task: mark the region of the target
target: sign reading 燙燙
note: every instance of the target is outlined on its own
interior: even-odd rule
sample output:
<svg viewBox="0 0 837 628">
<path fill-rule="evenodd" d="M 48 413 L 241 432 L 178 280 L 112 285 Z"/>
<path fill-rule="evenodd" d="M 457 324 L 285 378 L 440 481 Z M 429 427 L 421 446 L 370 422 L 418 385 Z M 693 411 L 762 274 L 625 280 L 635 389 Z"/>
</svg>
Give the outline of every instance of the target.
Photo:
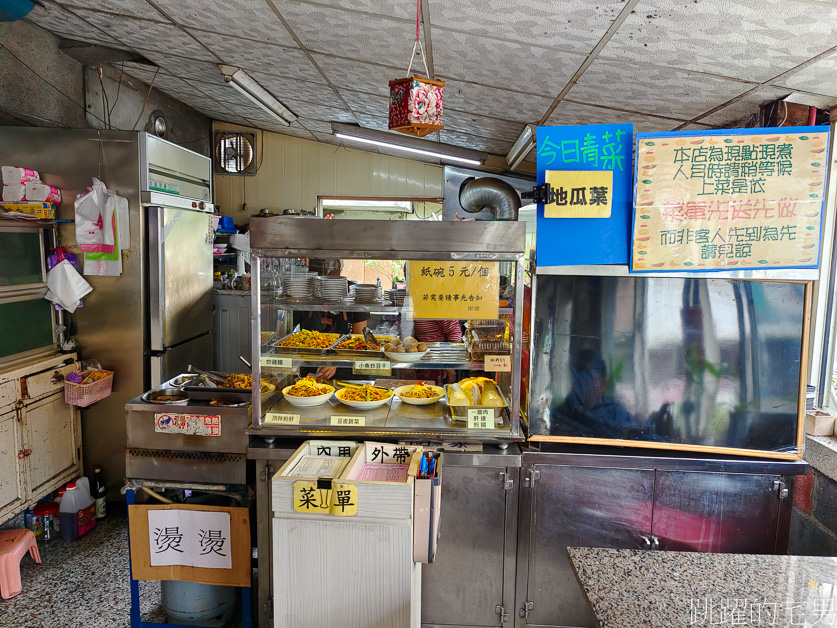
<svg viewBox="0 0 837 628">
<path fill-rule="evenodd" d="M 201 568 L 230 569 L 232 565 L 231 550 L 231 522 L 229 513 L 171 509 L 169 510 L 149 510 L 147 514 L 151 566 L 183 566 Z"/>
<path fill-rule="evenodd" d="M 637 133 L 637 174 L 633 223 L 631 271 L 636 272 L 741 270 L 780 268 L 816 268 L 819 264 L 825 176 L 828 159 L 829 127 L 784 127 L 780 128 L 690 132 L 662 134 Z"/>
<path fill-rule="evenodd" d="M 428 261 L 416 261 L 408 263 L 408 285 L 415 319 L 497 319 L 499 314 L 499 270 L 497 262 L 480 261 L 462 262 Z"/>
</svg>

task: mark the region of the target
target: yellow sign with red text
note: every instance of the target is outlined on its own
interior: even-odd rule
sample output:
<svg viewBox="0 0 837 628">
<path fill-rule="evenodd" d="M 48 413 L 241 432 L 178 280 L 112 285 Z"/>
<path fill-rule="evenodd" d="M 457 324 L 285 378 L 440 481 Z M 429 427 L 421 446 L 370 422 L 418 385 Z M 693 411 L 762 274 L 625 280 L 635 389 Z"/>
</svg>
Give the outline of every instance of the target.
<svg viewBox="0 0 837 628">
<path fill-rule="evenodd" d="M 465 262 L 415 261 L 408 264 L 408 293 L 412 301 L 414 319 L 497 319 L 499 314 L 499 268 L 497 262 L 485 262 L 473 261 Z"/>
</svg>

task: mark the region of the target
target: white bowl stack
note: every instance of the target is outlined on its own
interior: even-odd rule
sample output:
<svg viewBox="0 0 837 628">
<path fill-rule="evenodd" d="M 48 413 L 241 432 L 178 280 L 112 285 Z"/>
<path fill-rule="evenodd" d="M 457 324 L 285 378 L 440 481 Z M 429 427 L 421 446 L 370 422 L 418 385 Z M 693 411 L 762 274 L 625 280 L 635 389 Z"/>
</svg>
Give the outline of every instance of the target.
<svg viewBox="0 0 837 628">
<path fill-rule="evenodd" d="M 317 273 L 292 273 L 282 275 L 281 280 L 283 291 L 285 296 L 296 299 L 312 298 L 313 294 L 313 280 Z"/>
<path fill-rule="evenodd" d="M 382 292 L 381 288 L 374 284 L 357 284 L 354 288 L 355 303 L 379 303 L 382 299 Z"/>
<path fill-rule="evenodd" d="M 402 306 L 406 297 L 406 289 L 400 288 L 398 289 L 391 289 L 386 292 L 387 300 L 391 301 L 394 306 Z"/>
<path fill-rule="evenodd" d="M 340 276 L 335 277 L 331 276 L 320 276 L 315 280 L 316 292 L 316 296 L 327 301 L 341 301 L 347 298 L 348 294 L 348 281 L 346 277 Z"/>
</svg>

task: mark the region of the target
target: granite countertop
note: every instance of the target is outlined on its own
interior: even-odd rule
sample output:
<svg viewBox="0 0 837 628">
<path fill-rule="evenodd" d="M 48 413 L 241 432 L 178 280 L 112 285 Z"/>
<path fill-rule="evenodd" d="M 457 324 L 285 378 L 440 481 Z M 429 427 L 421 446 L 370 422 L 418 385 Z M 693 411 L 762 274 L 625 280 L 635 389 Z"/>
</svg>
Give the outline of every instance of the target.
<svg viewBox="0 0 837 628">
<path fill-rule="evenodd" d="M 667 628 L 693 626 L 804 626 L 817 627 L 837 625 L 837 558 L 823 557 L 692 553 L 688 552 L 622 550 L 594 548 L 568 548 L 569 555 L 586 596 L 601 628 Z"/>
</svg>

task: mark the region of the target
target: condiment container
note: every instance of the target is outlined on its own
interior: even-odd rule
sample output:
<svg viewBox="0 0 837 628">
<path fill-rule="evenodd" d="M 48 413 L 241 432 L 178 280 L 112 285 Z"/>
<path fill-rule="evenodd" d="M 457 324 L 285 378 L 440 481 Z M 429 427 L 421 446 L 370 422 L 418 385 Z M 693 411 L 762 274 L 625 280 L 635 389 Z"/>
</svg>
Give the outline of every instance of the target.
<svg viewBox="0 0 837 628">
<path fill-rule="evenodd" d="M 33 509 L 33 515 L 40 518 L 42 523 L 42 534 L 44 541 L 49 541 L 56 537 L 58 531 L 55 527 L 55 521 L 58 517 L 59 513 L 59 506 L 54 502 L 40 502 Z"/>
</svg>

